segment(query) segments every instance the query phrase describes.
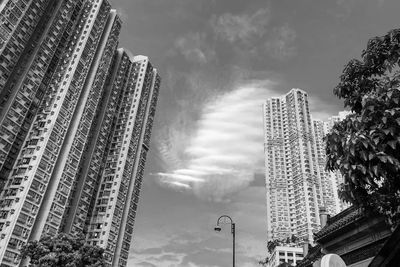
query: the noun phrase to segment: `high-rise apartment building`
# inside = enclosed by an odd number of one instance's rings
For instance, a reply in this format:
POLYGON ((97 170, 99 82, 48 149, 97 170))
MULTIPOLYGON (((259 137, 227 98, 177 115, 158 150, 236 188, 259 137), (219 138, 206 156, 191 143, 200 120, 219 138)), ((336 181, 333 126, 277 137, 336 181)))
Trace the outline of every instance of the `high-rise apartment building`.
POLYGON ((113 131, 110 136, 109 146, 103 153, 104 168, 98 179, 99 183, 98 190, 96 194, 96 201, 93 206, 87 232, 89 244, 98 245, 106 249, 106 261, 114 266, 124 266, 127 262, 130 245, 143 175, 145 162, 149 146, 151 129, 154 117, 160 79, 156 70, 151 65, 147 57, 141 56, 132 57, 123 50, 119 50, 116 65, 112 79, 112 91, 117 89, 120 93, 118 99, 113 131))
MULTIPOLYGON (((1 90, 0 125, 0 266, 27 265, 19 257, 21 246, 30 240, 38 240, 43 236, 64 232, 76 234, 82 232, 86 234, 88 243, 104 247, 107 266, 126 266, 132 236, 135 217, 154 117, 160 83, 160 76, 145 56, 133 56, 126 50, 117 48, 121 22, 116 12, 106 0, 72 0, 30 1, 4 1, 0 3, 0 13, 7 9, 13 10, 21 5, 26 9, 31 27, 29 43, 19 42, 20 34, 16 33, 17 39, 14 43, 20 46, 20 60, 9 62, 0 69, 1 90), (39 3, 43 10, 39 12, 39 3)), ((25 13, 20 13, 9 36, 1 37, 0 48, 11 43, 13 33, 21 23, 22 31, 27 31, 26 25, 21 22, 25 13)))
MULTIPOLYGON (((330 131, 334 125, 336 123, 346 118, 346 116, 350 114, 350 112, 348 111, 341 111, 337 115, 329 117, 327 121, 324 122, 324 131, 325 135, 330 132, 330 131)), ((343 177, 340 172, 339 170, 338 170, 334 172, 330 172, 327 174, 331 177, 329 179, 334 183, 336 190, 336 194, 340 188, 340 186, 344 181, 343 182, 343 177)), ((340 211, 350 207, 350 204, 339 199, 335 199, 340 211)))
POLYGON ((323 205, 328 213, 332 215, 339 213, 341 210, 338 194, 338 185, 336 179, 332 179, 332 173, 325 170, 326 162, 326 149, 325 145, 324 138, 326 134, 325 127, 325 122, 320 120, 313 120, 315 137, 316 148, 317 158, 319 168, 319 172, 321 181, 322 191, 323 205))
MULTIPOLYGON (((3 21, 9 21, 13 31, 0 36, 4 41, 0 48, 0 151, 0 192, 2 190, 31 124, 39 105, 43 98, 51 78, 60 59, 59 55, 65 50, 66 41, 71 34, 72 26, 77 22, 77 14, 81 9, 82 1, 71 1, 51 1, 47 6, 47 1, 3 1, 3 8, 0 17, 3 21), (20 18, 10 21, 10 17, 14 17, 18 14, 20 18)), ((6 22, 0 28, 8 28, 6 22)))
MULTIPOLYGON (((45 27, 46 21, 52 13, 58 1, 42 0, 34 1, 24 0, 22 1, 6 0, 0 2, 0 72, 0 91, 3 95, 4 86, 10 79, 15 68, 18 66, 18 68, 22 67, 21 64, 16 64, 21 58, 23 62, 25 57, 32 51, 32 47, 27 47, 28 43, 31 44, 31 41, 35 41, 41 34, 40 27, 45 27)), ((38 44, 34 42, 33 44, 38 44)), ((10 93, 9 91, 6 95, 10 93)))
POLYGON ((263 104, 264 126, 266 179, 267 217, 267 231, 269 240, 278 239, 285 239, 293 234, 305 240, 313 241, 313 232, 319 228, 319 208, 325 206, 333 213, 338 212, 335 189, 330 177, 325 171, 323 139, 324 133, 324 124, 312 119, 309 104, 307 93, 299 89, 293 89, 284 96, 270 98, 263 104))
POLYGON ((324 122, 324 129, 325 133, 327 133, 333 128, 334 124, 343 120, 349 115, 352 113, 348 111, 342 111, 337 114, 339 115, 335 115, 328 118, 326 122, 324 122))
POLYGON ((267 208, 267 229, 268 239, 277 239, 286 238, 293 231, 294 226, 291 220, 290 202, 293 202, 293 196, 288 194, 293 190, 292 181, 288 179, 289 163, 286 159, 290 156, 286 149, 285 137, 287 134, 287 115, 286 106, 283 98, 272 98, 267 100, 263 107, 264 120, 265 148, 264 146, 266 172, 267 208))

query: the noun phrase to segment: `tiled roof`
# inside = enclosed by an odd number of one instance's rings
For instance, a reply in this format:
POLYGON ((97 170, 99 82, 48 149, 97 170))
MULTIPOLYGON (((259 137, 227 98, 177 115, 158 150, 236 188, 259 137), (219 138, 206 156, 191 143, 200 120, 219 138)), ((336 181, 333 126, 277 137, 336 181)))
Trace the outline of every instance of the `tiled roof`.
POLYGON ((364 214, 361 208, 353 206, 351 206, 351 207, 341 212, 328 220, 327 225, 324 227, 318 232, 314 234, 315 240, 317 241, 336 231, 345 227, 355 222, 355 221, 364 217, 364 214))
POLYGON ((311 267, 314 262, 322 257, 324 254, 323 255, 321 251, 321 247, 318 243, 316 246, 312 247, 310 246, 308 254, 299 262, 298 262, 296 266, 299 267, 311 267))
POLYGON ((399 225, 388 239, 374 258, 370 264, 369 267, 376 267, 393 266, 397 266, 400 261, 400 225, 399 225))

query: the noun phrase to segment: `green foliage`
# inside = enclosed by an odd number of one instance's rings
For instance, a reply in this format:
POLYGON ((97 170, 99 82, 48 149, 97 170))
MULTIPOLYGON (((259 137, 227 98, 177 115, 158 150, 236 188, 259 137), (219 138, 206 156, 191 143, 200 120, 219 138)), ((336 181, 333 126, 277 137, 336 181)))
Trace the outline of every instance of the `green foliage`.
MULTIPOLYGON (((294 266, 286 262, 282 262, 276 267, 291 267, 294 266)), ((264 260, 266 261, 259 261, 258 264, 263 266, 267 266, 268 262, 268 259, 264 260)))
POLYGON ((85 244, 85 240, 83 234, 76 237, 63 233, 61 233, 54 237, 46 236, 39 241, 31 241, 22 248, 21 253, 21 257, 24 258, 29 257, 32 266, 51 267, 59 266, 74 267, 85 267, 83 266, 98 267, 105 266, 103 255, 104 250, 97 246, 93 246, 85 244))
POLYGON ((334 90, 335 95, 344 100, 345 107, 349 108, 353 113, 344 120, 334 126, 331 133, 326 137, 327 169, 331 171, 339 170, 345 179, 339 194, 343 199, 352 203, 383 214, 393 226, 400 221, 400 94, 399 86, 400 82, 399 64, 400 54, 400 30, 396 29, 381 37, 374 38, 369 41, 366 49, 362 53, 362 60, 352 60, 346 65, 340 78, 340 82, 334 90))
POLYGON ((296 243, 300 241, 298 237, 296 235, 292 234, 291 237, 291 241, 290 239, 291 243, 296 243))
POLYGON ((258 263, 258 264, 263 266, 267 266, 268 262, 269 262, 269 258, 268 257, 263 260, 260 260, 258 263))
MULTIPOLYGON (((291 236, 286 238, 287 239, 279 239, 269 240, 267 244, 267 248, 270 256, 272 255, 276 246, 300 246, 300 242, 303 242, 298 237, 292 234, 291 236)), ((259 260, 258 264, 266 267, 269 261, 269 257, 268 257, 263 260, 259 260)))
POLYGON ((276 239, 268 241, 267 246, 267 247, 269 254, 272 254, 276 246, 289 246, 294 244, 299 245, 297 244, 301 241, 299 238, 292 234, 291 236, 286 238, 287 239, 276 239))
POLYGON ((268 251, 271 255, 272 254, 276 246, 280 246, 282 243, 282 241, 275 239, 276 240, 268 241, 267 246, 268 251))

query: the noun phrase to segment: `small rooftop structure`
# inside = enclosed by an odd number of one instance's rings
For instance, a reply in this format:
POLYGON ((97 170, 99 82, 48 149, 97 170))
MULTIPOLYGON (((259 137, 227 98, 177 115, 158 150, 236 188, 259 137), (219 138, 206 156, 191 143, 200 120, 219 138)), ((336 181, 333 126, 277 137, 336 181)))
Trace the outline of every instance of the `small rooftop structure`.
POLYGON ((287 246, 276 246, 273 251, 266 266, 269 267, 276 267, 280 264, 284 262, 285 262, 293 266, 296 266, 298 262, 302 260, 304 256, 303 251, 303 249, 299 247, 287 246))

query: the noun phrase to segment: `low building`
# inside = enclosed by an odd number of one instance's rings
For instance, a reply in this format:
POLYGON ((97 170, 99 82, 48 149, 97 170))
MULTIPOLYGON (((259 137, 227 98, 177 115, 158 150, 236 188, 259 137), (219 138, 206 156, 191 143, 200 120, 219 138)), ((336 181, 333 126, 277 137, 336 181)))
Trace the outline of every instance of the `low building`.
POLYGON ((309 253, 305 256, 303 261, 297 266, 301 267, 319 267, 321 258, 326 254, 337 254, 343 259, 348 267, 367 267, 384 245, 392 233, 383 216, 377 214, 367 213, 361 209, 353 206, 332 217, 327 219, 327 223, 320 231, 314 234, 314 239, 317 245, 309 249, 309 253))
POLYGON ((276 267, 280 264, 284 262, 286 262, 293 266, 296 266, 298 262, 302 260, 304 255, 303 253, 303 249, 299 247, 283 246, 276 246, 273 251, 270 257, 266 266, 269 267, 276 267))
POLYGON ((378 253, 370 263, 368 267, 383 267, 398 266, 400 261, 400 226, 397 226, 397 227, 391 236, 387 240, 384 245, 380 250, 378 253))

